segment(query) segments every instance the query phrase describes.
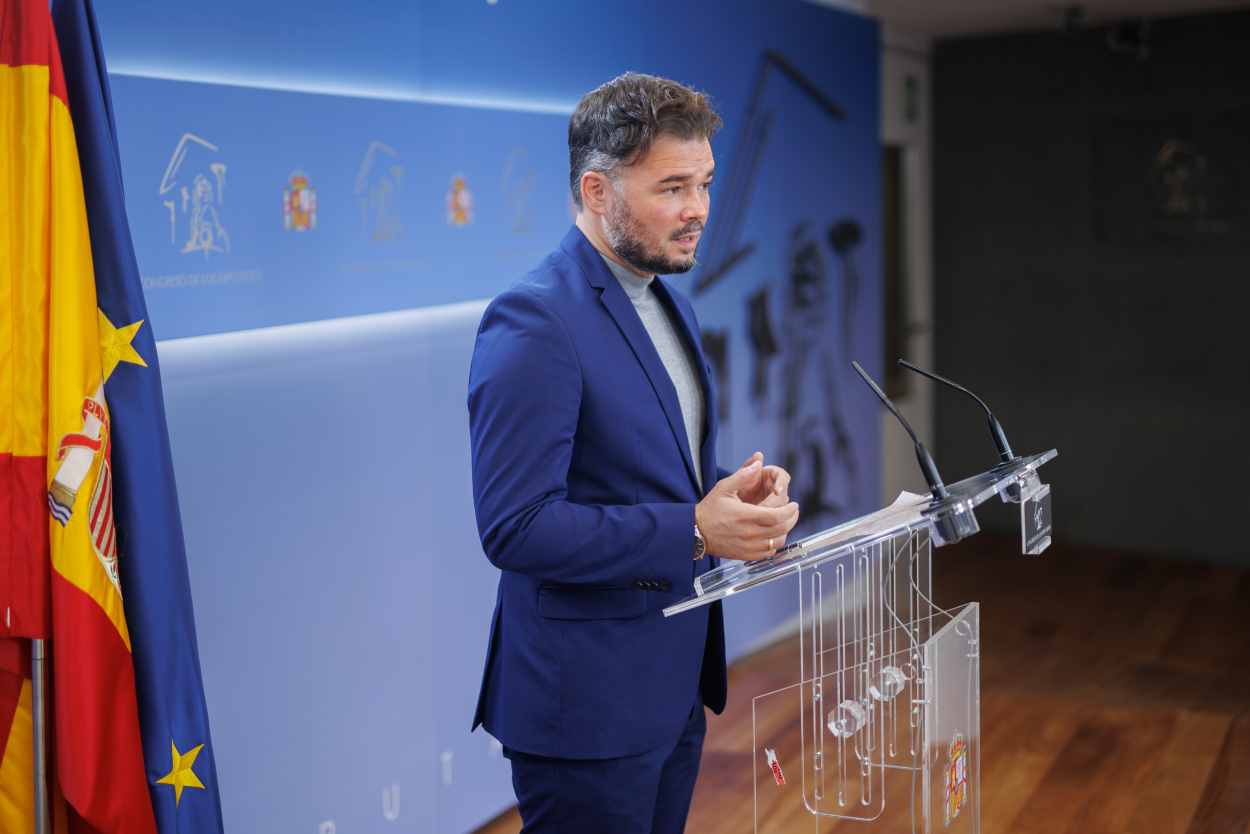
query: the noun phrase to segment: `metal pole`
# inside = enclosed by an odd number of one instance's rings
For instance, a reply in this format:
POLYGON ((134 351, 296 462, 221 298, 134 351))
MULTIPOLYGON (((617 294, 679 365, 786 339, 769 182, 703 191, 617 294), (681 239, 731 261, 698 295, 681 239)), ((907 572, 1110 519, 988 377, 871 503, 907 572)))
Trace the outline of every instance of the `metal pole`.
POLYGON ((32 681, 32 713, 34 756, 35 834, 49 834, 49 807, 47 786, 46 701, 47 692, 46 675, 46 640, 36 639, 32 641, 31 677, 32 681))

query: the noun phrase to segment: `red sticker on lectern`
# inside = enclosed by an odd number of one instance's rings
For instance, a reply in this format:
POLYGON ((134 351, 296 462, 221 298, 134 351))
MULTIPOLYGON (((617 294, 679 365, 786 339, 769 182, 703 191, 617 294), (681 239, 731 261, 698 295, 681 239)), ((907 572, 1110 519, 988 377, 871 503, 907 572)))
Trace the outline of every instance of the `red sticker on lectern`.
POLYGON ((778 786, 783 786, 786 782, 780 765, 774 750, 764 747, 764 751, 768 765, 778 786))

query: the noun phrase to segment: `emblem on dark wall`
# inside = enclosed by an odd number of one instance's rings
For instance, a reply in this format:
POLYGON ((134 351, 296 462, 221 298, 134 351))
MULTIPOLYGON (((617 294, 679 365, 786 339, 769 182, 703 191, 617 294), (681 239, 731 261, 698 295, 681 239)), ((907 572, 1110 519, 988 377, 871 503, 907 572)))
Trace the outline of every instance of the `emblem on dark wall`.
POLYGON ((1102 242, 1135 246, 1149 243, 1214 245, 1243 248, 1250 225, 1250 165, 1244 152, 1244 137, 1250 129, 1250 107, 1219 112, 1136 119, 1106 120, 1097 126, 1094 145, 1092 196, 1095 237, 1102 242))
POLYGON ((1177 140, 1168 140, 1163 143, 1154 157, 1150 172, 1151 197, 1156 218, 1165 221, 1179 221, 1189 224, 1201 224, 1207 217, 1209 202, 1208 160, 1193 144, 1177 140))

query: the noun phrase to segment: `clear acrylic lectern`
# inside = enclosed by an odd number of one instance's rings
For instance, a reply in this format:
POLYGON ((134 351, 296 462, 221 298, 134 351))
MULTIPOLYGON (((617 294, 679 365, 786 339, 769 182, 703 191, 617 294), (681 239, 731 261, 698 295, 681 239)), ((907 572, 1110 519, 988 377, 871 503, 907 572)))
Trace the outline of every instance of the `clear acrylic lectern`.
POLYGON ((932 550, 979 532, 974 509, 992 496, 1020 505, 1023 552, 1038 555, 1051 543, 1050 487, 1041 483, 1036 470, 1057 455, 1057 451, 1014 459, 949 487, 944 499, 905 493, 887 508, 797 541, 765 561, 728 563, 698 578, 694 596, 664 610, 669 617, 791 575, 798 575, 800 638, 797 679, 752 697, 754 831, 758 834, 841 831, 972 834, 980 831, 980 773, 979 608, 976 601, 945 610, 934 602, 932 590, 932 550))

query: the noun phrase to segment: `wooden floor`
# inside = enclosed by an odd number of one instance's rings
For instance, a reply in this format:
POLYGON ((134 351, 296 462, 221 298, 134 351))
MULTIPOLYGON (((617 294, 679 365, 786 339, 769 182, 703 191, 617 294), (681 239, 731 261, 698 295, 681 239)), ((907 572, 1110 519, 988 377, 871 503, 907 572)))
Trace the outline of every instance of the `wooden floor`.
MULTIPOLYGON (((1018 556, 1018 543, 983 536, 935 552, 936 597, 944 606, 977 599, 982 605, 982 831, 986 834, 1250 834, 1250 570, 1054 546, 1041 559, 1018 556)), ((721 717, 712 716, 687 831, 733 834, 753 832, 751 696, 793 682, 798 640, 787 640, 735 664, 730 671, 730 705, 721 717)), ((801 807, 772 809, 770 831, 813 834, 814 820, 801 807)), ((893 814, 873 826, 845 823, 820 827, 820 831, 908 834, 911 819, 893 814)), ((481 829, 479 834, 517 834, 521 823, 514 810, 481 829)), ((725 605, 732 629, 732 600, 725 605)))

